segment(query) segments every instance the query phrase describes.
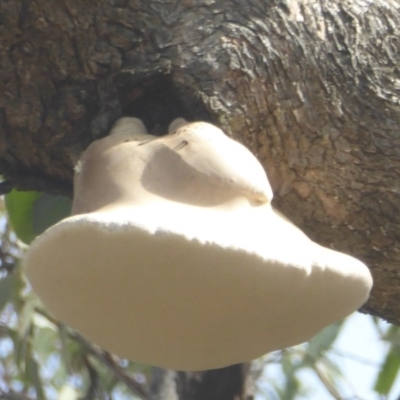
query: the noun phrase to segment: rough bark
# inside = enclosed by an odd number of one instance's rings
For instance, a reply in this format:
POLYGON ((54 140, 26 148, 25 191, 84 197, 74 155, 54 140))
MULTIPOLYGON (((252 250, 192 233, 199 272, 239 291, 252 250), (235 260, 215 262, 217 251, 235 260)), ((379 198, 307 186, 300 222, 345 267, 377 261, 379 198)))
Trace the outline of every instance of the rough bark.
POLYGON ((186 372, 167 370, 157 368, 153 368, 150 386, 150 395, 152 400, 222 400, 226 399, 239 400, 253 400, 253 374, 250 374, 249 364, 237 364, 225 368, 214 370, 194 372, 186 372))
MULTIPOLYGON (((93 140, 105 135, 113 121, 122 114, 141 117, 153 133, 162 134, 170 121, 177 116, 213 121, 252 149, 266 168, 275 193, 275 205, 319 243, 347 252, 363 260, 373 271, 375 285, 371 298, 363 310, 395 323, 400 323, 400 310, 397 304, 400 288, 399 260, 400 214, 400 146, 399 123, 400 103, 399 38, 400 4, 393 0, 209 0, 62 0, 1 0, 0 12, 0 170, 5 180, 1 187, 4 192, 13 187, 71 194, 73 158, 93 140)), ((181 377, 181 382, 194 381, 189 376, 181 377)))

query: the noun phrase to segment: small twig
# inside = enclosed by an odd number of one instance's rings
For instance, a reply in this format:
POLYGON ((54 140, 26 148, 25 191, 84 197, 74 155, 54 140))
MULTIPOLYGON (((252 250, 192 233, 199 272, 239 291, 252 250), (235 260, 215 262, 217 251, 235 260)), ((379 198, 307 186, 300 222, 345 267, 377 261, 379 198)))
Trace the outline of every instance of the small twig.
POLYGON ((99 382, 99 378, 98 374, 96 370, 90 362, 90 361, 86 355, 84 358, 84 362, 89 375, 90 384, 84 399, 87 400, 93 400, 96 398, 96 394, 98 390, 99 382))
POLYGON ((321 382, 333 397, 337 400, 343 400, 343 398, 340 394, 327 378, 325 375, 315 363, 314 368, 314 369, 321 382))
POLYGON ((94 346, 88 341, 78 334, 74 333, 71 333, 71 337, 83 344, 91 354, 105 365, 107 366, 110 371, 114 374, 117 379, 125 383, 126 386, 135 394, 144 400, 150 400, 149 395, 145 387, 136 381, 131 375, 127 374, 125 370, 117 365, 110 354, 110 353, 99 349, 94 346))
MULTIPOLYGON (((150 400, 150 396, 146 388, 138 382, 116 363, 110 353, 100 349, 81 336, 81 335, 71 330, 67 330, 68 334, 72 339, 77 341, 85 347, 89 353, 106 366, 114 375, 117 379, 125 384, 132 392, 143 400, 150 400)), ((43 316, 58 327, 65 326, 53 317, 43 309, 35 308, 35 311, 43 316)))
POLYGON ((383 365, 379 362, 376 362, 356 355, 349 352, 344 351, 336 349, 332 347, 331 350, 333 352, 337 355, 344 358, 353 360, 354 361, 364 365, 369 365, 375 367, 380 367, 383 365))

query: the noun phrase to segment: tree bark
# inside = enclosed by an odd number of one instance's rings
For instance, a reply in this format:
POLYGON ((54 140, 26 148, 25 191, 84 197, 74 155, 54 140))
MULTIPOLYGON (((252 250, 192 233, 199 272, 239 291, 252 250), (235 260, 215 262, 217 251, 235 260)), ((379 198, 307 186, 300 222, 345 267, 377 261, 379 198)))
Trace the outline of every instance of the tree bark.
MULTIPOLYGON (((248 146, 265 166, 275 193, 274 205, 319 243, 351 254, 361 259, 371 268, 375 282, 371 298, 362 310, 395 323, 400 323, 400 310, 397 304, 400 288, 399 260, 400 256, 400 142, 399 127, 400 101, 399 38, 400 4, 393 0, 377 0, 370 2, 359 0, 111 0, 65 0, 57 2, 50 0, 3 0, 0 5, 0 171, 5 179, 1 187, 4 193, 11 188, 42 190, 72 195, 73 160, 92 141, 105 135, 116 118, 127 115, 140 117, 154 134, 162 134, 171 120, 178 116, 211 121, 248 146)), ((189 393, 199 378, 178 373, 180 393, 189 393)), ((218 399, 241 399, 234 389, 230 395, 218 399)), ((209 372, 202 379, 211 379, 209 372)))

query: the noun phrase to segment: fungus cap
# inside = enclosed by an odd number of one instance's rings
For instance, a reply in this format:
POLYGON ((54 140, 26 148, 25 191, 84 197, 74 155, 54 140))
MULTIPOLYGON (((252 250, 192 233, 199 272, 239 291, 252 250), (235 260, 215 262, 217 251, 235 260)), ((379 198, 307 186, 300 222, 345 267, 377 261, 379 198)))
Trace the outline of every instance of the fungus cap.
POLYGON ((325 326, 346 316, 358 308, 367 300, 372 283, 368 268, 353 257, 319 246, 271 207, 272 192, 264 171, 254 156, 243 146, 224 135, 218 128, 206 123, 178 124, 177 131, 158 139, 146 133, 138 119, 124 119, 115 125, 112 135, 93 143, 83 154, 75 173, 73 215, 50 228, 31 245, 24 262, 29 281, 44 303, 57 317, 103 348, 125 358, 157 366, 181 370, 199 370, 217 368, 254 359, 268 352, 307 341, 325 326))

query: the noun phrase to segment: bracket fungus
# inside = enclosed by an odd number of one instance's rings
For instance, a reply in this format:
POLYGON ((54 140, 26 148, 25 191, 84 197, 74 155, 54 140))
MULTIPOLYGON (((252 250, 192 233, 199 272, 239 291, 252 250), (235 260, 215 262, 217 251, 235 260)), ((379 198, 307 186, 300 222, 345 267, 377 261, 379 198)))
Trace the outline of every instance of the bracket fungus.
POLYGON ((372 284, 370 272, 364 264, 351 256, 325 248, 311 241, 305 234, 271 207, 272 192, 264 169, 248 149, 228 137, 218 127, 202 122, 188 123, 180 119, 171 124, 171 132, 162 138, 149 135, 141 121, 134 118, 121 118, 108 136, 93 142, 83 154, 75 169, 73 215, 52 227, 34 241, 26 255, 24 263, 29 281, 50 311, 98 345, 122 357, 158 366, 182 370, 197 370, 217 368, 254 359, 268 352, 307 341, 325 326, 350 314, 367 300, 372 284))

